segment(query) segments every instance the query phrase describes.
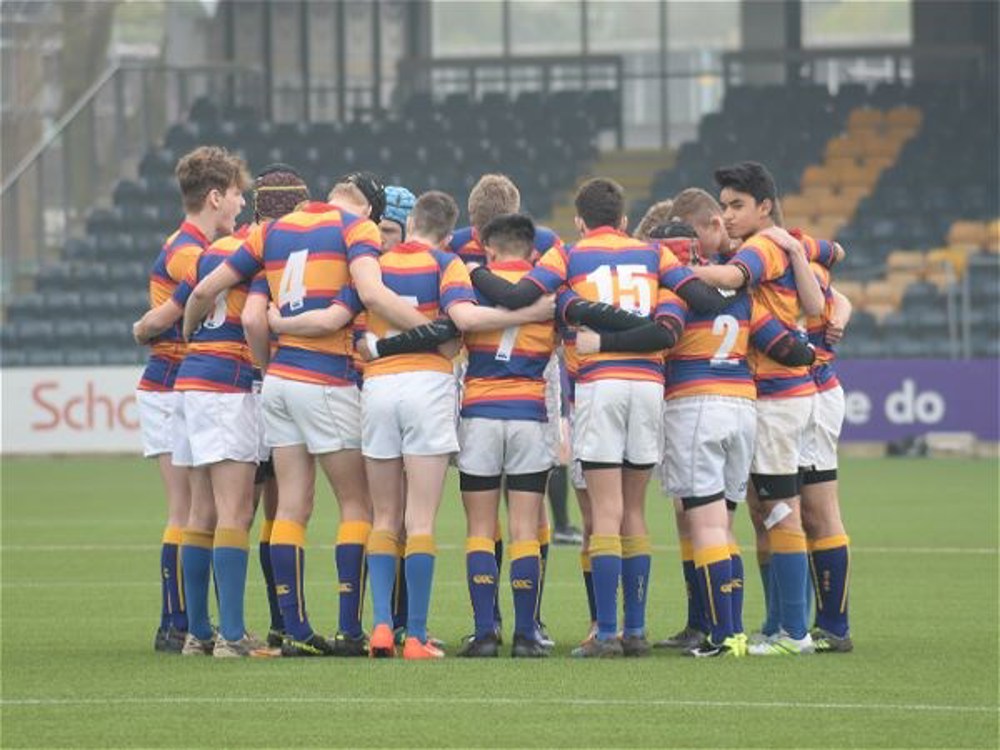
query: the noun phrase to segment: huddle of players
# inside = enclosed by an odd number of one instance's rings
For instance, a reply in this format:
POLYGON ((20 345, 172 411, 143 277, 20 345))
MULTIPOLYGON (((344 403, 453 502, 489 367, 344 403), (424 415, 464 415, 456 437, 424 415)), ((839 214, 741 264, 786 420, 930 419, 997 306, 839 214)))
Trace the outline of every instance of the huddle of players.
MULTIPOLYGON (((690 267, 719 226, 717 203, 705 230, 700 215, 653 229, 670 239, 647 241, 625 235, 624 194, 612 180, 589 180, 575 197, 581 240, 570 250, 517 212, 516 188, 502 176, 486 176, 477 188, 512 190, 513 200, 493 220, 452 242, 458 209, 451 197, 433 190, 416 200, 405 188, 382 188, 370 174, 352 174, 333 187, 328 203, 309 202, 305 185, 292 168, 276 164, 254 180, 255 224, 232 233, 249 181, 244 164, 220 148, 202 147, 183 158, 177 168, 187 219, 165 245, 151 273, 151 311, 135 324, 136 338, 153 346, 139 395, 145 454, 158 456, 170 507, 162 554, 163 609, 157 649, 221 656, 395 655, 399 639, 406 659, 440 659, 444 652, 426 630, 435 559, 434 524, 450 456, 456 452, 468 523, 467 570, 476 628, 460 655, 496 656, 500 640, 497 595, 500 494, 506 488, 515 619, 513 656, 545 656, 551 648, 538 614, 548 533, 542 502, 554 454, 545 375, 556 346, 553 301, 571 387, 575 484, 588 531, 583 569, 596 628, 573 654, 585 657, 646 654, 645 607, 651 548, 644 516, 645 490, 652 468, 661 461, 693 549, 698 625, 709 623, 690 652, 697 655, 743 654, 740 584, 727 504, 742 501, 753 445, 755 384, 747 355, 751 337, 760 352, 756 370, 785 367, 773 375, 811 405, 798 434, 804 443, 812 418, 814 353, 795 332, 799 315, 795 284, 810 283, 818 340, 831 315, 806 258, 832 264, 838 252, 834 245, 756 227, 729 266, 690 267), (312 510, 317 459, 333 489, 342 513, 336 546, 341 622, 333 640, 316 635, 308 621, 303 584, 305 532, 312 510), (265 644, 247 633, 242 616, 256 467, 270 449, 277 487, 266 485, 260 555, 271 609, 271 631, 265 644), (461 333, 467 353, 460 412, 453 364, 461 333), (360 628, 367 568, 375 622, 369 638, 360 628), (219 610, 218 632, 208 622, 209 579, 214 569, 219 610), (662 453, 660 436, 682 424, 684 438, 662 453), (759 300, 767 283, 774 287, 779 316, 759 300), (618 588, 624 597, 624 631, 617 628, 618 588), (752 296, 719 292, 758 283, 752 296)), ((806 581, 783 558, 806 559, 798 502, 798 452, 787 475, 767 452, 753 467, 758 488, 771 558, 766 584, 781 616, 755 647, 763 654, 811 651, 790 610, 805 599, 806 581), (801 578, 801 597, 787 587, 801 578)), ((826 637, 846 642, 846 574, 841 605, 842 633, 821 620, 837 578, 825 568, 817 590, 817 621, 826 637)), ((790 426, 806 409, 777 410, 769 452, 787 449, 790 426)), ((739 181, 724 186, 766 214, 775 203, 739 181)), ((826 536, 815 543, 813 557, 832 548, 826 536)), ((819 483, 836 482, 824 468, 819 483)), ((733 200, 725 215, 745 207, 733 200)))

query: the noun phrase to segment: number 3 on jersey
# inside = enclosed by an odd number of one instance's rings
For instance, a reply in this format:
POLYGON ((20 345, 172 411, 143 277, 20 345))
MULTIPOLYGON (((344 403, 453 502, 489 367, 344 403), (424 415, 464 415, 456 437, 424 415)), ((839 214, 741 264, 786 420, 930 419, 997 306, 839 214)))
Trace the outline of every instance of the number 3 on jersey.
POLYGON ((302 308, 306 294, 304 280, 309 250, 304 249, 290 253, 285 264, 280 281, 278 293, 278 302, 280 308, 288 305, 290 311, 295 311, 302 308))
POLYGON ((586 276, 586 281, 596 285, 600 302, 617 306, 626 311, 645 317, 649 315, 652 303, 652 291, 650 283, 646 276, 648 269, 641 264, 623 264, 613 268, 605 263, 586 276), (615 280, 617 276, 618 300, 615 299, 615 280))

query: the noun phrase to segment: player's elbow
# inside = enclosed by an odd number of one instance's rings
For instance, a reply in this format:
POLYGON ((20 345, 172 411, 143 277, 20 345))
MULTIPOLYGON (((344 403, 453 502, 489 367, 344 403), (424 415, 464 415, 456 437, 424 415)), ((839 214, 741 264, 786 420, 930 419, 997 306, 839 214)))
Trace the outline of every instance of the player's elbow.
POLYGON ((470 304, 454 304, 447 312, 449 317, 460 332, 465 333, 477 330, 478 322, 475 306, 470 304))

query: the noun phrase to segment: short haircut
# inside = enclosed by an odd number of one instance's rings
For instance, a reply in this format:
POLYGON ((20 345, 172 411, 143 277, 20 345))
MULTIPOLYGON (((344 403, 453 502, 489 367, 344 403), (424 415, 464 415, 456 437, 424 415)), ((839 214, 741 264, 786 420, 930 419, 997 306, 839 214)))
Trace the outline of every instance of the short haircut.
POLYGON ((342 198, 352 205, 366 206, 371 206, 367 198, 358 186, 352 183, 345 182, 341 182, 334 185, 328 196, 328 201, 337 206, 337 199, 342 198))
POLYGON ((656 227, 669 221, 673 214, 673 201, 669 199, 654 203, 649 207, 636 228, 633 234, 635 238, 645 241, 651 237, 650 232, 656 227))
POLYGON ((483 228, 480 238, 483 244, 505 255, 515 255, 528 259, 534 249, 535 225, 529 216, 522 214, 505 214, 494 218, 483 228))
POLYGON ((706 225, 713 216, 722 216, 722 210, 717 200, 705 190, 698 188, 686 188, 676 195, 673 202, 673 210, 671 218, 676 218, 689 225, 706 225))
POLYGON ((758 204, 768 199, 774 202, 777 198, 777 188, 773 177, 767 169, 761 163, 746 161, 717 169, 714 174, 715 180, 720 189, 729 188, 739 192, 751 195, 758 204))
POLYGON ((458 206, 451 196, 441 191, 429 191, 424 193, 418 198, 410 215, 412 223, 412 233, 439 243, 453 231, 459 212, 458 206))
POLYGON ((271 220, 279 218, 295 210, 298 205, 310 197, 309 189, 300 174, 292 167, 286 164, 276 163, 268 166, 257 175, 254 181, 254 215, 255 221, 271 220))
POLYGON ((242 192, 246 191, 251 185, 250 175, 243 159, 221 147, 215 146, 201 146, 188 153, 179 160, 175 170, 175 175, 178 181, 185 211, 196 212, 203 209, 209 193, 214 189, 224 193, 231 187, 236 187, 242 192))
POLYGON ((598 177, 586 181, 577 191, 574 201, 576 212, 587 228, 592 229, 602 226, 608 226, 617 227, 625 213, 625 192, 623 187, 614 180, 598 177))
POLYGON ((499 215, 515 213, 520 209, 520 194, 518 189, 510 178, 502 174, 491 173, 482 175, 470 192, 468 200, 468 210, 470 223, 477 231, 481 232, 487 223, 499 215))

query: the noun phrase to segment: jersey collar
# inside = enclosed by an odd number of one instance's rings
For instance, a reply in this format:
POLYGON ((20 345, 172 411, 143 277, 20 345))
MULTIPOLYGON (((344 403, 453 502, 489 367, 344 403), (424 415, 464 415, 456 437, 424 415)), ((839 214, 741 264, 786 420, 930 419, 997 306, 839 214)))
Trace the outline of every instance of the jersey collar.
POLYGON ((512 271, 523 270, 529 271, 534 267, 528 260, 522 259, 508 259, 510 260, 495 261, 488 264, 489 270, 508 270, 512 271))
POLYGON ((621 237, 628 237, 630 236, 626 233, 609 225, 603 225, 587 231, 583 236, 583 238, 590 238, 599 235, 612 234, 621 237))
POLYGON ((391 250, 395 252, 410 253, 427 252, 435 249, 431 246, 423 243, 412 241, 406 241, 395 245, 391 250))
POLYGON ((205 234, 193 223, 189 221, 184 221, 180 227, 180 232, 193 236, 201 245, 206 247, 210 244, 205 234))

